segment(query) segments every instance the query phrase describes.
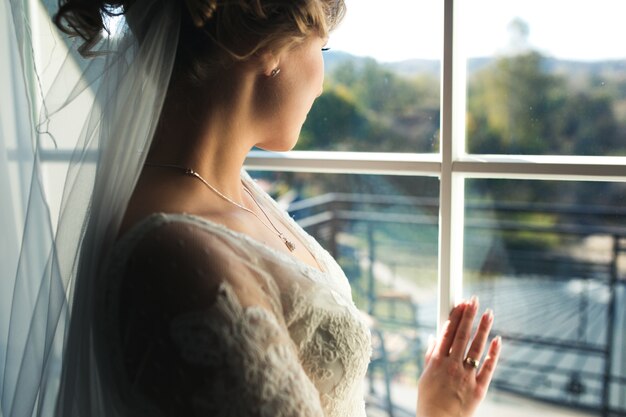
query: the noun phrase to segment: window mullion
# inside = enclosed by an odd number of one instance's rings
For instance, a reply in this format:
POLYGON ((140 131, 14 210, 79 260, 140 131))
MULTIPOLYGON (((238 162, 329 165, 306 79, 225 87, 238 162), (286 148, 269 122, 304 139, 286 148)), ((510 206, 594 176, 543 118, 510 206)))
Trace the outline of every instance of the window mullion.
POLYGON ((464 214, 464 176, 454 172, 454 162, 465 155, 465 63, 462 55, 463 49, 454 35, 458 30, 459 3, 452 0, 444 0, 444 46, 442 63, 441 110, 441 158, 439 240, 439 265, 438 322, 439 329, 447 319, 450 309, 461 298, 462 292, 464 214))

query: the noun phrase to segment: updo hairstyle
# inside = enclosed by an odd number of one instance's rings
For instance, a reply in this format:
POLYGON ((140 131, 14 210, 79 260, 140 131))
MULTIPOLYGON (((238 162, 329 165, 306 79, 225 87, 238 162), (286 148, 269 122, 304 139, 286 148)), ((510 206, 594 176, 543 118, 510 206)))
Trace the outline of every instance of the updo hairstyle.
MULTIPOLYGON (((200 82, 215 75, 217 71, 266 51, 276 52, 294 45, 315 34, 325 39, 341 20, 345 12, 344 0, 153 0, 167 2, 175 2, 180 5, 182 20, 173 77, 184 76, 200 82)), ((59 0, 59 11, 54 17, 54 22, 59 29, 71 36, 80 36, 84 41, 78 50, 85 57, 94 55, 93 49, 108 29, 107 25, 112 17, 121 16, 137 4, 139 0, 59 0)), ((130 21, 129 28, 134 31, 130 21)))

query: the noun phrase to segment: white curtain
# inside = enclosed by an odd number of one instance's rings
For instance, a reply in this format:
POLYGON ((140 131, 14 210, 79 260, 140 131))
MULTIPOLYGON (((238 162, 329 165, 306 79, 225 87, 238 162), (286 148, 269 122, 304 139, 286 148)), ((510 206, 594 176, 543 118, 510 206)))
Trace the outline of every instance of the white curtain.
POLYGON ((37 86, 40 81, 35 73, 31 26, 26 24, 32 11, 27 3, 4 1, 0 9, 0 119, 0 227, 2 235, 0 254, 0 384, 1 415, 6 416, 31 416, 35 410, 51 409, 54 398, 49 389, 58 378, 60 367, 59 356, 64 326, 58 326, 58 320, 63 319, 66 302, 64 290, 57 274, 51 273, 54 235, 47 199, 44 190, 39 154, 41 137, 37 131, 38 95, 37 86))

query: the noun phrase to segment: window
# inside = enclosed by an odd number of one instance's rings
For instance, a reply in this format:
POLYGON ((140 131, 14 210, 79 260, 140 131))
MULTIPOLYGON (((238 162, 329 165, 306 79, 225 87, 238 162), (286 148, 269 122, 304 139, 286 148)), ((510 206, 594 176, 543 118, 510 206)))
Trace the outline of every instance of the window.
POLYGON ((443 320, 452 302, 475 293, 496 312, 495 332, 505 337, 503 359, 480 417, 537 413, 543 416, 582 415, 620 415, 626 411, 626 363, 625 350, 626 292, 623 233, 626 222, 624 203, 626 116, 626 60, 620 41, 626 33, 618 18, 623 5, 603 0, 592 8, 564 1, 538 2, 452 1, 438 3, 439 10, 426 10, 423 2, 395 1, 386 10, 362 0, 349 2, 350 18, 367 27, 362 33, 349 19, 329 44, 327 90, 304 127, 300 149, 284 156, 253 152, 247 162, 254 176, 292 181, 300 191, 304 182, 314 194, 294 204, 294 215, 317 200, 342 208, 335 229, 308 230, 329 246, 352 277, 356 303, 374 317, 375 358, 370 372, 374 390, 368 398, 371 416, 414 409, 415 371, 422 365, 405 357, 421 349, 435 322, 443 320), (340 195, 330 196, 331 189, 308 184, 310 178, 333 177, 325 182, 342 187, 344 176, 370 183, 365 193, 361 182, 340 195), (354 253, 345 242, 360 248, 361 269, 341 251, 354 253), (377 49, 380 44, 401 48, 408 57, 377 49), (431 57, 423 44, 441 46, 441 51, 431 57), (433 264, 437 262, 437 302, 434 297, 433 264), (384 119, 391 130, 363 122, 384 119), (394 230, 395 220, 418 220, 394 230), (367 38, 368 48, 348 40, 367 38), (434 248, 433 227, 437 227, 437 252, 434 248), (379 218, 375 231, 366 222, 379 218), (394 134, 403 129, 409 134, 398 139, 394 134), (438 223, 433 223, 433 210, 438 210, 438 223), (385 200, 384 209, 376 200, 385 200))
MULTIPOLYGON (((537 413, 542 416, 626 414, 626 265, 623 252, 626 235, 626 59, 622 42, 626 36, 624 4, 612 0, 596 0, 592 5, 561 0, 547 2, 479 0, 431 2, 348 0, 349 18, 328 44, 326 90, 310 113, 297 149, 284 155, 253 151, 246 162, 248 170, 289 207, 294 217, 335 255, 353 284, 355 302, 372 317, 375 352, 369 377, 368 411, 372 417, 415 408, 415 383, 426 338, 445 317, 454 301, 476 292, 484 305, 496 309, 495 332, 504 335, 503 361, 479 417, 537 413)), ((61 148, 44 152, 50 170, 61 170, 70 156, 61 148)))

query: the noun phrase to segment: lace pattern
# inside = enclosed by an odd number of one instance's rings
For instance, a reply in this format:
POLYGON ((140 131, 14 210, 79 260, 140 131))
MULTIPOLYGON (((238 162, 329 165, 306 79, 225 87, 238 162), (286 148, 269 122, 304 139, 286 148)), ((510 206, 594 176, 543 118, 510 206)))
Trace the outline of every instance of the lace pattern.
POLYGON ((179 316, 172 321, 170 330, 172 338, 179 349, 184 360, 193 365, 203 367, 212 377, 193 394, 194 409, 201 415, 233 417, 257 415, 265 417, 323 416, 315 388, 300 368, 294 347, 283 339, 281 327, 267 310, 257 307, 242 308, 232 288, 226 283, 220 287, 216 302, 210 311, 179 316))
MULTIPOLYGON (((345 381, 362 381, 371 355, 371 342, 368 329, 360 320, 355 319, 359 314, 357 310, 338 303, 333 308, 321 309, 308 300, 319 298, 321 294, 306 294, 295 285, 289 295, 292 300, 293 310, 286 319, 289 331, 298 347, 300 360, 319 390, 323 408, 328 411, 328 415, 339 416, 348 416, 357 415, 355 407, 362 407, 363 393, 361 384, 350 384, 345 381), (345 400, 351 398, 350 402, 345 400)), ((325 289, 332 298, 326 297, 326 301, 335 299, 332 295, 333 289, 325 289)))
MULTIPOLYGON (((243 302, 240 288, 225 281, 220 284, 214 301, 201 310, 177 314, 169 319, 168 334, 184 364, 201 373, 200 383, 190 395, 196 415, 235 416, 294 416, 365 417, 364 379, 371 352, 370 332, 352 300, 348 280, 332 257, 286 215, 244 174, 243 179, 270 210, 280 213, 282 222, 302 239, 323 270, 313 268, 291 256, 274 250, 245 235, 199 217, 185 214, 157 214, 149 217, 128 232, 116 245, 109 262, 108 273, 111 277, 108 308, 113 326, 118 322, 116 292, 120 289, 119 281, 141 242, 167 240, 166 229, 189 230, 205 235, 200 257, 192 269, 203 280, 202 258, 212 257, 215 252, 230 254, 229 265, 237 265, 237 270, 254 277, 264 294, 264 306, 243 302)), ((177 266, 173 265, 173 280, 177 274, 177 266)), ((177 246, 191 245, 182 240, 177 246)), ((127 381, 118 386, 129 386, 127 381)))

